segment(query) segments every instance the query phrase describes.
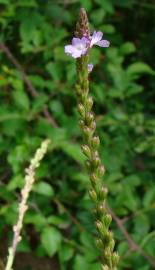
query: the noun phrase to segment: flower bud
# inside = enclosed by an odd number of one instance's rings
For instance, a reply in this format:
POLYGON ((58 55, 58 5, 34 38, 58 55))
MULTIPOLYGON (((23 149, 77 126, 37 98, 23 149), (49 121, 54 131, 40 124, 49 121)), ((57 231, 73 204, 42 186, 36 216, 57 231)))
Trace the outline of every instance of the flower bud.
POLYGON ((92 139, 91 144, 92 142, 92 147, 95 149, 97 149, 100 143, 100 140, 98 136, 94 136, 92 139))
POLYGON ((98 173, 100 177, 104 175, 105 171, 105 169, 103 165, 101 165, 98 169, 98 173))
POLYGON ((112 255, 112 258, 113 266, 116 266, 118 264, 119 260, 119 256, 115 251, 112 255))
POLYGON ((104 245, 101 239, 96 239, 96 245, 99 249, 103 249, 104 247, 104 245))
POLYGON ((113 251, 115 244, 115 243, 114 239, 111 239, 110 243, 109 241, 109 246, 111 250, 112 251, 113 251))
MULTIPOLYGON (((84 92, 88 91, 89 84, 88 80, 83 80, 82 83, 84 92)), ((87 78, 88 74, 88 71, 87 70, 83 70, 83 75, 82 73, 83 78, 87 78)))
POLYGON ((104 257, 109 260, 110 260, 111 256, 111 252, 109 247, 106 247, 105 251, 104 249, 104 257))
POLYGON ((106 230, 103 223, 102 222, 98 220, 97 222, 96 220, 96 226, 99 232, 104 236, 106 234, 106 230))
POLYGON ((77 92, 77 94, 81 94, 81 87, 78 83, 75 87, 77 92))
POLYGON ((92 164, 94 168, 95 166, 95 168, 99 166, 100 166, 101 162, 100 158, 97 156, 92 159, 92 164))
POLYGON ((93 186, 97 183, 97 177, 95 173, 93 173, 90 175, 90 179, 93 186))
POLYGON ((96 122, 94 121, 90 123, 92 124, 90 126, 91 130, 95 131, 96 127, 96 122))
POLYGON ((79 120, 79 125, 82 130, 84 129, 85 125, 84 121, 83 120, 79 120))
POLYGON ((83 153, 89 158, 91 158, 91 152, 90 148, 86 145, 82 145, 81 148, 83 153))
POLYGON ((86 119, 88 126, 91 124, 94 119, 94 115, 90 112, 89 111, 86 115, 86 119))
POLYGON ((84 118, 85 116, 85 110, 84 106, 80 103, 79 105, 78 103, 78 111, 80 115, 84 118))
POLYGON ((111 231, 107 231, 104 236, 105 238, 105 240, 108 244, 108 246, 110 242, 113 238, 113 233, 111 231))
POLYGON ((108 266, 106 265, 101 265, 102 269, 103 270, 110 270, 108 266))
POLYGON ((98 214, 102 216, 103 215, 105 214, 105 206, 102 202, 102 204, 99 204, 97 208, 98 214))
POLYGON ((91 129, 89 127, 85 126, 84 125, 83 131, 86 139, 89 140, 89 139, 91 135, 91 129))
POLYGON ((107 196, 108 190, 106 187, 102 186, 99 192, 99 199, 102 200, 100 201, 105 200, 106 196, 107 196))
POLYGON ((86 107, 89 112, 92 108, 93 104, 93 100, 91 96, 90 95, 87 99, 86 103, 86 107))
POLYGON ((86 166, 86 168, 89 170, 91 170, 91 164, 89 160, 86 160, 86 164, 85 162, 86 166))
POLYGON ((97 201, 97 195, 95 191, 96 190, 91 189, 93 190, 89 190, 89 194, 92 200, 96 203, 97 201))
POLYGON ((109 228, 110 225, 112 221, 112 218, 110 214, 106 214, 103 218, 103 221, 106 227, 109 228))

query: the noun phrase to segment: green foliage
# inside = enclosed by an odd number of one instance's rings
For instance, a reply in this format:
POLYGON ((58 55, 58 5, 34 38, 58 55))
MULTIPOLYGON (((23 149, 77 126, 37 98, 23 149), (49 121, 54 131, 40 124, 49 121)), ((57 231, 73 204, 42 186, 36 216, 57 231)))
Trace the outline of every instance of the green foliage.
MULTIPOLYGON (((25 218, 25 227, 23 233, 23 241, 19 247, 19 251, 28 252, 31 256, 52 257, 52 261, 60 266, 53 269, 98 270, 98 255, 94 242, 94 230, 91 210, 92 206, 87 193, 89 182, 83 165, 85 158, 81 153, 80 146, 82 140, 78 126, 78 117, 75 109, 76 103, 74 87, 76 81, 74 60, 64 54, 64 45, 69 43, 72 37, 80 6, 83 5, 88 11, 92 29, 104 31, 105 37, 112 42, 109 49, 94 48, 91 54, 91 60, 95 65, 94 70, 90 76, 91 92, 94 98, 97 126, 101 141, 101 156, 106 168, 106 174, 104 180, 109 189, 109 204, 115 213, 123 220, 123 224, 132 238, 147 254, 155 259, 154 253, 155 247, 155 190, 154 186, 155 132, 154 79, 155 72, 154 40, 155 32, 153 24, 155 18, 154 5, 147 1, 123 0, 84 0, 79 1, 73 0, 66 1, 42 0, 0 0, 0 41, 5 43, 22 66, 26 73, 28 79, 36 90, 37 96, 32 95, 31 87, 23 81, 21 71, 14 65, 3 51, 0 52, 0 98, 1 102, 0 111, 0 203, 0 226, 1 244, 6 235, 9 243, 11 229, 16 220, 19 192, 23 184, 24 169, 43 138, 49 137, 52 141, 50 150, 38 171, 36 184, 30 198, 30 209, 25 218), (54 125, 44 113, 45 105, 54 120, 54 125)), ((113 230, 121 258, 119 269, 148 270, 155 268, 150 263, 140 252, 131 250, 126 239, 114 221, 113 230)), ((38 269, 24 262, 13 269, 38 269)))
POLYGON ((46 251, 49 256, 53 256, 58 250, 60 246, 61 240, 61 235, 60 233, 56 228, 52 227, 47 227, 47 228, 45 227, 42 232, 41 235, 41 241, 42 245, 46 251))

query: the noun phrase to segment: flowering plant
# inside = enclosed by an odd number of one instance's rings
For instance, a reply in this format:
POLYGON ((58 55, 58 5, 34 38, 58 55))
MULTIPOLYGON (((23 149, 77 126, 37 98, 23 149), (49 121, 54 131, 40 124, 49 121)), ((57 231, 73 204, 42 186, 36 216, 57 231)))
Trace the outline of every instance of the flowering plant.
POLYGON ((82 151, 87 158, 86 165, 89 174, 91 185, 89 192, 90 197, 94 203, 95 222, 96 228, 98 232, 98 238, 96 239, 96 243, 98 247, 101 251, 101 258, 102 262, 101 264, 102 270, 116 270, 117 265, 119 257, 118 255, 114 250, 115 243, 112 232, 108 229, 112 220, 111 215, 107 212, 106 203, 106 198, 108 190, 106 186, 102 184, 102 180, 101 178, 105 170, 103 165, 102 165, 98 150, 100 142, 99 138, 96 134, 96 123, 93 111, 92 113, 93 100, 91 96, 89 96, 89 83, 88 76, 93 68, 93 64, 89 62, 89 50, 95 45, 102 47, 109 47, 110 41, 102 39, 103 33, 99 31, 94 31, 93 36, 90 35, 89 26, 87 15, 84 9, 80 9, 80 18, 77 24, 75 35, 77 36, 72 39, 72 45, 65 45, 65 53, 72 56, 73 58, 77 59, 77 73, 78 81, 76 87, 76 91, 78 102, 78 109, 80 116, 80 127, 82 131, 84 139, 84 145, 81 145, 82 151))

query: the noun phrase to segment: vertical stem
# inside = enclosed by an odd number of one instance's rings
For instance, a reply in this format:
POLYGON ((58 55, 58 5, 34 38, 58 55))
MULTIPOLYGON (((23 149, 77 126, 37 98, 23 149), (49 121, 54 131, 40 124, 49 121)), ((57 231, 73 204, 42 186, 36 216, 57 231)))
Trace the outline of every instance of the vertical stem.
POLYGON ((21 191, 21 202, 19 203, 18 210, 18 217, 17 222, 13 229, 14 233, 13 237, 12 246, 9 248, 8 253, 7 263, 5 269, 6 270, 12 270, 13 263, 15 256, 18 243, 21 241, 21 231, 23 226, 23 222, 25 214, 28 208, 27 202, 35 181, 35 173, 36 169, 40 166, 40 163, 47 151, 48 146, 50 142, 50 140, 46 139, 48 140, 43 141, 41 145, 37 150, 34 157, 32 158, 30 162, 30 166, 24 171, 26 171, 25 180, 25 184, 22 190, 21 191))
MULTIPOLYGON (((80 115, 80 119, 79 124, 83 135, 84 143, 81 148, 83 152, 87 158, 86 165, 89 175, 91 183, 91 188, 89 192, 91 198, 95 205, 94 209, 94 213, 96 222, 95 222, 98 233, 98 238, 96 241, 97 246, 101 251, 102 270, 117 270, 116 266, 118 262, 118 257, 117 253, 113 251, 115 243, 114 241, 112 232, 108 229, 112 220, 111 215, 107 211, 105 206, 105 202, 107 195, 108 190, 102 183, 102 177, 104 173, 104 167, 101 162, 100 156, 98 150, 100 143, 99 137, 96 134, 96 123, 94 114, 92 110, 93 103, 93 99, 89 94, 89 84, 88 71, 89 55, 88 53, 77 59, 77 73, 78 81, 76 86, 76 90, 78 105, 78 110, 80 115)), ((77 24, 75 33, 77 37, 80 37, 88 35, 89 37, 89 27, 88 22, 87 15, 84 9, 81 9, 80 12, 79 20, 77 24)))
POLYGON ((14 259, 13 249, 11 248, 9 248, 9 252, 6 266, 5 270, 12 270, 13 263, 14 259))

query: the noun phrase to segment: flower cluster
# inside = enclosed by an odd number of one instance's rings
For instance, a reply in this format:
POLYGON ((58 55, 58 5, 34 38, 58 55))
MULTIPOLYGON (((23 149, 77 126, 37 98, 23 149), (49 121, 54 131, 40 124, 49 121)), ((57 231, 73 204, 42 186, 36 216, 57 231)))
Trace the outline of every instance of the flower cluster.
POLYGON ((98 32, 94 31, 93 35, 88 37, 87 36, 80 38, 73 38, 72 40, 72 44, 70 45, 66 45, 65 48, 65 53, 72 56, 74 58, 78 58, 87 53, 88 49, 93 47, 93 45, 97 45, 101 47, 109 47, 110 43, 108 40, 106 40, 102 39, 103 35, 103 33, 99 31, 98 32))
MULTIPOLYGON (((86 54, 87 53, 89 49, 93 47, 93 45, 97 45, 101 47, 109 47, 110 43, 108 40, 106 40, 102 39, 103 35, 104 34, 100 31, 94 31, 93 35, 92 36, 88 36, 86 35, 81 38, 75 38, 75 36, 72 40, 72 44, 68 45, 65 46, 65 53, 71 56, 76 59, 76 58, 80 58, 81 56, 86 54)), ((88 72, 91 72, 93 68, 93 64, 89 64, 88 67, 88 72)))

